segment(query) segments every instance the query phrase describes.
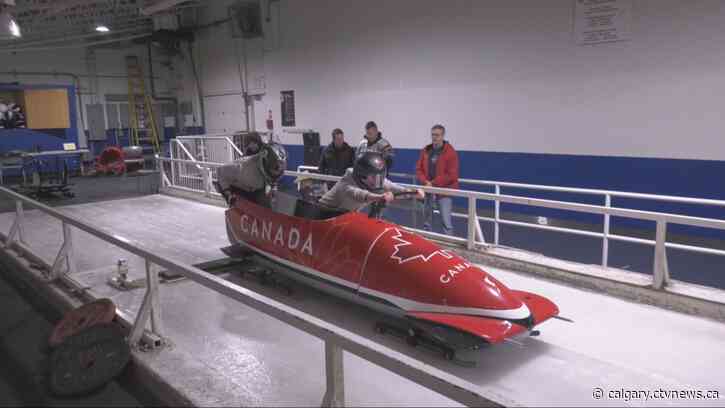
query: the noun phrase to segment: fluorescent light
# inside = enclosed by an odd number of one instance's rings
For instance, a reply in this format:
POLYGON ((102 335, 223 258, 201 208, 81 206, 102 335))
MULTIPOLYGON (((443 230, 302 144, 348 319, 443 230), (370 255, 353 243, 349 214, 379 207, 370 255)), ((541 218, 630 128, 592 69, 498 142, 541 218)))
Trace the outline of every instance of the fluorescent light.
POLYGON ((20 29, 16 22, 12 19, 11 18, 9 25, 10 33, 15 37, 21 37, 21 34, 20 29))
POLYGON ((107 26, 103 25, 100 25, 96 27, 96 31, 101 32, 109 32, 110 30, 107 26))
POLYGON ((10 13, 6 11, 2 11, 0 14, 0 39, 12 39, 16 38, 21 37, 21 33, 20 28, 17 24, 13 17, 10 13))

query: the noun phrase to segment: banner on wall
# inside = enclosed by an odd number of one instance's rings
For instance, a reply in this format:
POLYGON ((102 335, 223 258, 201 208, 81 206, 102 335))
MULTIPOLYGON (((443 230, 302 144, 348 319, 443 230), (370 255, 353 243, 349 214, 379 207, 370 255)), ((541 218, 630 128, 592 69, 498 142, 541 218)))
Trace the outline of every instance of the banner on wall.
POLYGON ((295 115, 295 108, 294 93, 293 89, 288 91, 281 91, 281 106, 282 126, 287 127, 292 127, 296 126, 295 115))
POLYGON ((575 42, 580 45, 594 44, 628 40, 630 39, 632 4, 632 0, 575 0, 574 25, 575 42))

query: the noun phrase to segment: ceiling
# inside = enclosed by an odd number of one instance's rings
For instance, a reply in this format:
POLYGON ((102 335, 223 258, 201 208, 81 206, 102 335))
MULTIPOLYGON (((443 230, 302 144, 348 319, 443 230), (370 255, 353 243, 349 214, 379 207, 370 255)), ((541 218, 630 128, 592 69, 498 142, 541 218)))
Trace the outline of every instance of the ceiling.
POLYGON ((66 47, 81 44, 107 43, 116 40, 136 38, 142 35, 151 33, 154 29, 154 17, 159 17, 159 14, 147 15, 149 9, 167 15, 177 13, 184 8, 199 6, 199 1, 147 0, 15 0, 15 5, 9 8, 22 32, 22 38, 0 42, 0 48, 40 48, 66 47), (107 33, 98 33, 95 28, 100 25, 106 25, 111 31, 107 33))

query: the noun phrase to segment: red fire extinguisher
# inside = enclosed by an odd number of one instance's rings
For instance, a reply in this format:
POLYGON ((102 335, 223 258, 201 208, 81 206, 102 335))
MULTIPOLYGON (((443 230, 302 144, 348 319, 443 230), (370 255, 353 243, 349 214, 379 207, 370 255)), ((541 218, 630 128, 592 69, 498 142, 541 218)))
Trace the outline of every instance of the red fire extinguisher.
POLYGON ((268 117, 266 121, 267 129, 271 131, 272 129, 273 131, 273 123, 272 114, 272 110, 269 110, 268 113, 268 117))

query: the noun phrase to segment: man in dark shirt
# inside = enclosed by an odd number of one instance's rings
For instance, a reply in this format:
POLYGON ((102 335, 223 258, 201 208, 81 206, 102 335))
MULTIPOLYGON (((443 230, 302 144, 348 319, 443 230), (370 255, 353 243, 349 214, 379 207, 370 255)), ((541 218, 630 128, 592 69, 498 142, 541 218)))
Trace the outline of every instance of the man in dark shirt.
MULTIPOLYGON (((350 168, 354 166, 355 153, 352 147, 347 144, 344 139, 344 134, 341 129, 337 128, 332 132, 332 142, 323 150, 318 168, 321 174, 339 176, 343 176, 348 168, 350 168)), ((335 182, 327 182, 329 190, 334 186, 335 182)))

